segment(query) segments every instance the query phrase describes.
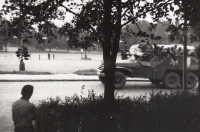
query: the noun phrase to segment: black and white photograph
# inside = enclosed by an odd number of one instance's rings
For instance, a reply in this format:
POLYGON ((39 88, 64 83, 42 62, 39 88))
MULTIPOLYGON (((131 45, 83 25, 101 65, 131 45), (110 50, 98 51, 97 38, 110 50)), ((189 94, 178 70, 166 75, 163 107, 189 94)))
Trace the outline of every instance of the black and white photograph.
POLYGON ((0 0, 0 132, 200 132, 200 87, 199 83, 200 73, 200 0, 0 0))

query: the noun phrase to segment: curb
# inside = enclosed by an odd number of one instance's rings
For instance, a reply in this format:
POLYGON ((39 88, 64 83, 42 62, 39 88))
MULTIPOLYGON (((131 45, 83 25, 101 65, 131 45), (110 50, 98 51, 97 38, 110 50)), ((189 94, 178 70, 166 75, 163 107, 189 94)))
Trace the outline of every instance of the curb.
MULTIPOLYGON (((38 82, 55 81, 99 81, 99 79, 97 75, 93 76, 89 75, 91 76, 86 76, 74 74, 65 74, 49 75, 26 75, 10 74, 3 74, 5 75, 0 75, 0 82, 38 82)), ((149 81, 148 79, 142 78, 127 78, 127 81, 149 81)))
POLYGON ((54 80, 50 79, 42 80, 35 80, 33 79, 29 80, 23 79, 25 80, 0 80, 0 82, 41 82, 54 81, 100 81, 98 80, 93 80, 79 79, 67 79, 69 80, 64 79, 54 80))
MULTIPOLYGON (((63 82, 61 81, 66 82, 70 82, 83 81, 87 82, 88 81, 100 81, 96 79, 45 79, 41 80, 29 79, 22 79, 18 80, 20 79, 16 79, 10 80, 12 79, 8 80, 10 79, 3 79, 5 80, 1 79, 0 82, 46 82, 50 81, 54 82, 58 81, 56 82, 63 82)), ((144 82, 149 82, 149 80, 145 79, 128 79, 125 81, 130 82, 137 82, 135 81, 144 82)))
MULTIPOLYGON (((60 81, 65 81, 67 82, 72 81, 70 82, 74 81, 72 82, 79 81, 86 81, 84 82, 89 81, 100 81, 98 80, 0 80, 0 82, 42 82, 55 81, 53 82, 60 81)), ((125 80, 129 82, 134 81, 132 82, 136 81, 135 82, 137 81, 142 82, 148 82, 148 80, 125 80)))

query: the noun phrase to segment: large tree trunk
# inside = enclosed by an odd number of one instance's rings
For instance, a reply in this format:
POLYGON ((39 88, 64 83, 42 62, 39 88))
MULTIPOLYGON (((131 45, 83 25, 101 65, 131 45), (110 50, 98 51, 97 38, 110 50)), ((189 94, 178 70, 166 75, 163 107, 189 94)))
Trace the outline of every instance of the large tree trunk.
POLYGON ((105 71, 105 81, 106 79, 105 83, 104 96, 105 101, 110 102, 112 105, 114 102, 114 87, 115 89, 114 83, 115 85, 114 81, 115 65, 115 60, 113 60, 109 57, 110 58, 106 58, 104 61, 105 65, 104 69, 105 71))
POLYGON ((104 8, 105 8, 104 20, 103 37, 104 35, 103 52, 104 65, 105 75, 105 83, 104 98, 106 102, 111 103, 112 106, 114 103, 114 98, 115 80, 115 75, 116 63, 117 53, 119 46, 119 42, 121 27, 121 0, 119 0, 117 1, 118 5, 117 10, 118 14, 117 18, 117 22, 113 26, 111 23, 111 14, 112 2, 111 0, 109 1, 105 0, 105 4, 104 8), (113 37, 112 31, 113 32, 115 33, 113 37), (113 27, 113 29, 110 28, 113 27))
POLYGON ((111 11, 113 0, 104 0, 104 15, 103 22, 104 20, 103 27, 103 44, 102 42, 103 50, 103 57, 104 63, 105 77, 106 83, 105 81, 104 96, 105 101, 110 103, 113 104, 114 102, 114 71, 115 67, 114 60, 111 60, 111 43, 112 31, 111 26, 112 28, 111 19, 111 11))

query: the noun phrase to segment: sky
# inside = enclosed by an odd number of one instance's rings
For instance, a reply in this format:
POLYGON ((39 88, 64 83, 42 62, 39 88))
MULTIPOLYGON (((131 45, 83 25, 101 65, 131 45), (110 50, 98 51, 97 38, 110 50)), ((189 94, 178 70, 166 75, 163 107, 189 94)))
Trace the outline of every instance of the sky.
MULTIPOLYGON (((67 13, 66 15, 68 16, 64 19, 66 20, 60 21, 62 20, 52 20, 52 23, 53 21, 55 25, 59 27, 61 27, 64 23, 69 22, 72 20, 73 16, 71 13, 67 13)), ((147 15, 147 17, 148 18, 144 19, 150 22, 152 22, 152 20, 150 16, 151 15, 147 15)), ((0 10, 2 6, 4 4, 5 0, 0 0, 0 10)), ((161 20, 165 20, 167 19, 163 19, 161 20)), ((149 0, 149 1, 150 1, 151 0, 149 0)), ((172 17, 172 14, 171 15, 172 17)), ((8 19, 8 18, 7 17, 7 19, 8 19)))
MULTIPOLYGON (((73 16, 71 13, 67 13, 66 15, 67 15, 66 19, 62 21, 60 20, 52 20, 52 22, 54 22, 56 26, 61 27, 64 23, 69 22, 72 20, 73 16)), ((0 0, 0 10, 4 4, 5 0, 0 0)), ((9 19, 9 16, 8 17, 9 19)), ((6 16, 6 18, 7 18, 7 17, 6 16)))

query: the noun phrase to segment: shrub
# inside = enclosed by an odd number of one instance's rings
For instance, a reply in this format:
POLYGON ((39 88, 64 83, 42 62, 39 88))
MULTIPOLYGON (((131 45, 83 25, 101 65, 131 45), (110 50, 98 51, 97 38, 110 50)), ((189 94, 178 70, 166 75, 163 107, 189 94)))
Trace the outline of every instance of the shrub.
POLYGON ((50 99, 41 101, 37 108, 39 112, 37 122, 37 132, 57 132, 55 131, 64 132, 73 132, 77 131, 82 132, 130 132, 134 131, 139 132, 172 132, 170 131, 179 132, 183 131, 186 129, 193 132, 197 132, 197 92, 173 92, 169 94, 160 92, 161 93, 151 93, 149 98, 145 95, 140 97, 134 98, 129 97, 125 98, 120 97, 116 97, 115 102, 113 107, 112 107, 103 101, 103 96, 96 96, 94 92, 90 90, 87 98, 80 96, 75 95, 71 97, 65 97, 65 100, 62 100, 58 97, 54 99, 50 98, 50 99))
POLYGON ((74 74, 81 75, 97 75, 97 71, 94 69, 90 69, 88 70, 79 70, 75 72, 74 73, 74 74))

